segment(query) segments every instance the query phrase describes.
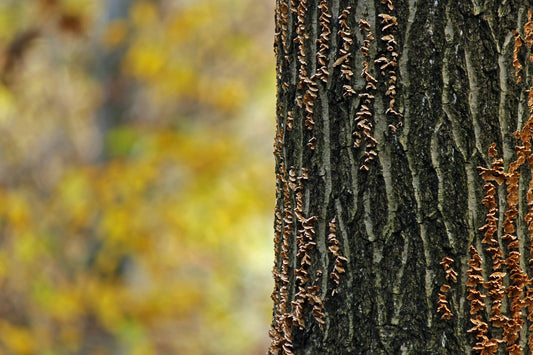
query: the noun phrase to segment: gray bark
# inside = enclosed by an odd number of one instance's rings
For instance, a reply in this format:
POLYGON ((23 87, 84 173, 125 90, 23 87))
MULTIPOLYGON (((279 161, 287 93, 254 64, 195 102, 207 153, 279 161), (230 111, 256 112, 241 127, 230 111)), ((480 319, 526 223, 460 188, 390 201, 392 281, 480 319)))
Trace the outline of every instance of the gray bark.
MULTIPOLYGON (((105 142, 107 133, 112 129, 122 123, 126 122, 130 113, 128 110, 131 105, 132 88, 133 84, 131 79, 128 78, 121 73, 121 67, 123 58, 127 51, 129 43, 126 41, 115 48, 104 48, 100 42, 95 43, 93 50, 95 54, 94 57, 94 68, 95 76, 100 80, 103 93, 103 98, 101 106, 96 114, 96 119, 98 132, 97 136, 100 141, 95 145, 94 160, 102 162, 109 158, 107 149, 105 142)), ((107 28, 113 21, 126 19, 134 0, 105 0, 105 8, 100 19, 99 27, 103 30, 107 28)))
MULTIPOLYGON (((476 341, 475 335, 466 331, 472 327, 466 283, 471 244, 482 254, 485 280, 492 270, 479 227, 485 224, 487 209, 482 203, 485 193, 477 167, 491 167, 487 150, 494 141, 506 166, 516 158, 514 131, 521 130, 529 115, 526 90, 531 84, 529 58, 530 49, 524 45, 518 54, 523 66, 521 83, 517 85, 513 63, 514 40, 512 29, 522 33, 532 1, 383 0, 277 0, 275 49, 277 61, 277 132, 275 145, 277 190, 275 229, 274 304, 271 354, 469 354, 476 341), (437 312, 439 289, 445 282, 453 287, 446 294, 453 317, 447 321, 437 312), (447 282, 441 261, 446 256, 453 258, 458 283, 447 282), (381 14, 397 17, 397 25, 384 28, 395 21, 381 14)), ((521 262, 529 276, 529 232, 521 216, 516 222, 522 253, 521 262)), ((529 354, 527 310, 523 311, 524 324, 517 342, 529 354)), ((524 201, 528 182, 520 181, 520 214, 528 209, 524 201)), ((503 184, 499 189, 500 225, 504 218, 505 192, 503 184)), ((490 328, 487 337, 502 338, 501 329, 490 328)), ((480 314, 486 320, 490 308, 489 304, 480 314)), ((507 313, 510 302, 505 300, 502 310, 507 313)), ((523 169, 523 177, 529 178, 529 170, 523 169)))

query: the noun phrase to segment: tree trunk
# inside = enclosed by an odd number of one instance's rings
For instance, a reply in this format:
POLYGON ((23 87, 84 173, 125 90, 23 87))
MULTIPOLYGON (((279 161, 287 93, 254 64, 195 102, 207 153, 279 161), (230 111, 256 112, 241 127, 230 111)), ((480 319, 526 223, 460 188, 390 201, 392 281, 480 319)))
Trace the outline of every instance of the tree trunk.
MULTIPOLYGON (((124 40, 120 45, 110 48, 102 45, 101 40, 93 44, 93 50, 95 54, 94 73, 99 80, 103 91, 102 103, 96 115, 97 133, 98 144, 95 145, 94 160, 100 162, 106 161, 109 157, 109 153, 106 144, 106 137, 110 130, 121 124, 127 122, 131 114, 128 109, 131 105, 132 88, 133 84, 131 79, 124 75, 121 69, 122 62, 128 49, 128 41, 124 40)), ((105 11, 103 11, 100 19, 99 26, 102 30, 102 34, 114 21, 126 20, 128 16, 134 0, 104 0, 105 11)))
POLYGON ((517 274, 531 278, 528 212, 531 170, 528 164, 530 131, 524 128, 530 117, 527 89, 531 86, 531 23, 527 13, 533 1, 519 0, 486 1, 426 0, 277 0, 275 49, 277 60, 277 131, 275 147, 277 185, 275 218, 274 315, 271 331, 271 354, 446 354, 495 353, 494 343, 500 352, 532 353, 528 345, 530 320, 529 281, 517 282, 517 274), (495 249, 503 251, 503 265, 498 269, 495 249), (489 280, 499 280, 501 289, 490 289, 489 280), (493 142, 503 161, 502 167, 495 151, 487 152, 493 142), (521 252, 515 264, 510 261, 513 251, 521 252), (500 323, 492 317, 500 310, 503 319, 500 323), (525 45, 514 49, 520 35, 525 45), (490 207, 497 221, 487 218, 490 207), (505 276, 494 275, 494 271, 506 272, 505 276), (516 145, 524 148, 517 156, 516 145), (486 238, 493 231, 493 243, 486 238), (517 217, 511 213, 516 206, 517 217), (487 202, 494 195, 494 203, 487 202))

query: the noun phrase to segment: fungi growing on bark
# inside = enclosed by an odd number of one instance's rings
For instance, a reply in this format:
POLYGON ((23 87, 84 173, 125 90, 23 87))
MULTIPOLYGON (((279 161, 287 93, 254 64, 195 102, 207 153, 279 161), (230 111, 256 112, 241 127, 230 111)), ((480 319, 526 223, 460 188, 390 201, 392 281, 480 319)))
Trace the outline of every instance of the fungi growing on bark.
POLYGON ((355 138, 354 143, 354 148, 360 148, 363 139, 366 144, 365 151, 365 158, 362 165, 360 166, 360 170, 369 171, 368 164, 378 155, 374 150, 377 144, 377 140, 372 136, 373 126, 371 119, 373 115, 371 109, 374 100, 374 96, 370 94, 370 90, 376 90, 376 85, 378 81, 369 73, 370 69, 368 60, 370 47, 371 42, 374 38, 370 29, 370 25, 365 19, 360 19, 359 25, 361 32, 366 33, 366 38, 363 42, 361 49, 362 54, 365 59, 362 64, 363 68, 361 72, 361 77, 365 79, 366 84, 364 88, 364 93, 359 94, 360 103, 358 111, 354 120, 357 129, 352 133, 355 138))
POLYGON ((329 73, 327 70, 327 52, 329 49, 329 44, 331 31, 329 27, 330 25, 330 20, 331 16, 328 12, 327 2, 322 0, 319 6, 318 6, 321 12, 319 19, 319 23, 321 28, 321 33, 317 42, 319 49, 316 55, 317 61, 320 66, 317 70, 317 73, 313 76, 327 84, 329 73))
POLYGON ((522 70, 522 66, 519 60, 518 55, 520 51, 520 49, 522 45, 522 41, 519 33, 515 30, 513 30, 513 34, 515 39, 515 42, 513 54, 513 65, 515 68, 515 75, 517 78, 516 84, 517 82, 517 84, 521 82, 522 78, 520 74, 521 70, 522 70))
MULTIPOLYGON (((445 319, 449 319, 454 315, 451 311, 448 306, 448 302, 446 297, 446 293, 452 288, 447 284, 443 284, 440 288, 440 292, 442 292, 438 294, 438 300, 437 304, 438 304, 437 312, 442 314, 441 318, 445 319)), ((453 282, 457 282, 457 274, 451 266, 454 260, 448 257, 444 257, 440 263, 445 271, 446 276, 446 280, 453 282)))
MULTIPOLYGON (((391 1, 382 2, 388 6, 388 14, 384 13, 377 15, 381 20, 382 29, 381 30, 384 35, 381 38, 382 42, 386 45, 387 52, 373 62, 379 66, 380 73, 384 77, 388 87, 385 94, 389 99, 389 106, 385 112, 386 114, 395 117, 400 121, 395 124, 400 126, 403 115, 395 109, 395 103, 397 76, 396 70, 398 63, 397 43, 394 36, 397 30, 398 24, 396 16, 391 15, 394 8, 391 1)), ((391 131, 396 132, 397 126, 393 125, 395 127, 391 131)))
POLYGON ((333 281, 335 285, 332 291, 331 295, 333 296, 337 291, 338 286, 340 282, 340 275, 345 272, 344 264, 347 262, 347 258, 342 255, 340 251, 339 243, 336 236, 336 221, 334 217, 329 223, 328 247, 328 251, 334 259, 334 265, 332 270, 330 274, 330 277, 333 281))
POLYGON ((341 66, 341 72, 340 77, 349 83, 343 86, 344 90, 343 97, 346 98, 356 93, 351 86, 351 81, 353 73, 350 63, 350 59, 352 55, 351 48, 353 41, 351 34, 351 30, 346 21, 350 13, 351 7, 346 7, 348 8, 344 9, 338 19, 339 21, 340 29, 337 34, 339 35, 342 41, 342 45, 339 49, 339 57, 332 66, 334 67, 341 66))
MULTIPOLYGON (((469 247, 472 257, 469 263, 468 276, 468 299, 471 303, 471 314, 476 314, 485 308, 485 297, 490 301, 490 325, 484 322, 480 314, 470 320, 475 325, 468 331, 475 334, 477 341, 472 350, 485 354, 496 354, 500 343, 506 343, 506 351, 510 354, 522 354, 522 347, 519 341, 520 336, 526 333, 522 330, 524 323, 523 310, 527 309, 527 320, 533 323, 533 294, 532 281, 527 272, 521 264, 523 247, 521 245, 516 226, 520 213, 519 206, 520 202, 519 183, 521 178, 520 167, 527 166, 533 177, 533 155, 531 149, 533 134, 533 88, 529 88, 528 102, 530 115, 520 131, 513 134, 518 141, 516 148, 516 160, 509 162, 506 170, 504 159, 499 158, 495 142, 489 147, 488 156, 492 159, 491 168, 477 167, 484 182, 485 196, 482 201, 487 210, 485 225, 478 229, 483 233, 482 243, 487 253, 491 255, 492 269, 488 281, 482 280, 483 262, 474 247, 469 247), (499 226, 497 195, 499 185, 505 188, 506 196, 506 203, 503 222, 499 226), (488 338, 487 332, 497 328, 501 329, 501 339, 488 338), (478 288, 479 284, 487 291, 486 295, 478 288), (501 309, 506 300, 507 306, 501 309)), ((515 42, 513 56, 513 64, 518 83, 522 82, 520 74, 523 68, 518 55, 523 42, 530 48, 533 43, 533 31, 532 12, 528 11, 528 21, 524 27, 525 38, 523 41, 518 31, 513 31, 515 42)), ((526 194, 525 220, 529 234, 529 267, 533 265, 533 178, 531 177, 526 194)), ((529 333, 528 346, 533 349, 533 330, 531 326, 527 331, 529 333)), ((489 273, 489 265, 484 265, 485 271, 489 273)))
MULTIPOLYGON (((533 18, 532 20, 533 14, 533 10, 530 9, 528 12, 528 20, 526 24, 524 26, 524 41, 530 49, 533 45, 533 18)), ((530 59, 531 61, 531 56, 530 59)))

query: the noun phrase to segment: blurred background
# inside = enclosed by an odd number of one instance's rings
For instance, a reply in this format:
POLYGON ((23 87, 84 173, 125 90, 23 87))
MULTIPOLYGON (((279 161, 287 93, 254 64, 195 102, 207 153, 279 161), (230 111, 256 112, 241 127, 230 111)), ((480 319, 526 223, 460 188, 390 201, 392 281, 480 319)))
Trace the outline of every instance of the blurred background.
POLYGON ((272 221, 274 198, 274 180, 272 150, 275 101, 273 43, 273 0, 0 0, 0 355, 38 355, 265 354, 271 313, 272 221))

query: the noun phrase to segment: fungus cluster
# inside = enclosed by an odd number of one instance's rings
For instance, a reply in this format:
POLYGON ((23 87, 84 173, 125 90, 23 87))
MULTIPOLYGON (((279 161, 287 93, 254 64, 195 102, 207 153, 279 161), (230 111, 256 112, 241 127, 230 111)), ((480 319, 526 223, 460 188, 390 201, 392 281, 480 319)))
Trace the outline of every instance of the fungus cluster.
MULTIPOLYGON (((273 271, 276 286, 272 295, 273 300, 276 306, 274 320, 270 332, 271 341, 270 354, 278 354, 280 351, 285 354, 292 354, 292 327, 296 326, 303 330, 305 325, 304 318, 304 308, 306 303, 312 305, 311 313, 320 326, 324 323, 323 303, 319 296, 319 287, 315 285, 308 285, 309 278, 308 269, 311 264, 310 252, 316 245, 314 239, 315 229, 314 225, 318 217, 314 216, 307 218, 303 215, 303 197, 304 183, 308 178, 308 169, 301 168, 301 174, 297 176, 295 168, 291 167, 287 173, 283 160, 279 165, 277 192, 282 195, 283 210, 276 206, 275 215, 275 235, 274 240, 276 253, 280 255, 281 261, 279 270, 273 271), (297 232, 296 241, 297 249, 296 256, 298 267, 294 272, 297 291, 291 301, 288 294, 290 274, 289 265, 289 253, 291 236, 295 226, 300 227, 297 232), (295 196, 296 206, 291 203, 291 196, 295 196)), ((322 272, 318 272, 318 278, 322 272)))
MULTIPOLYGON (((472 333, 475 337, 477 342, 472 349, 486 355, 491 355, 496 354, 499 344, 504 342, 506 338, 502 339, 490 338, 487 335, 489 328, 489 324, 483 320, 482 316, 478 313, 487 307, 484 301, 487 297, 479 288, 487 288, 487 284, 484 280, 482 274, 482 260, 475 247, 470 246, 469 251, 471 255, 471 259, 468 263, 469 267, 467 271, 468 278, 466 283, 468 295, 466 299, 470 301, 470 313, 473 317, 469 319, 473 325, 467 332, 472 333)), ((491 316, 492 326, 495 326, 496 319, 501 318, 499 306, 494 309, 494 301, 491 316)), ((501 279, 506 273, 496 272, 491 275, 491 279, 501 279)), ((513 355, 517 345, 514 344, 507 348, 513 355)), ((506 324, 502 322, 500 326, 506 324)), ((513 342, 515 340, 508 338, 513 342)))
MULTIPOLYGON (((306 218, 303 214, 303 193, 304 181, 308 180, 308 173, 307 169, 302 169, 300 177, 296 178, 294 172, 289 172, 289 177, 295 192, 296 207, 294 213, 300 227, 297 232, 297 253, 296 257, 299 263, 299 268, 295 270, 296 280, 298 291, 295 295, 295 300, 291 303, 293 307, 292 317, 294 325, 302 329, 305 327, 303 308, 306 301, 313 306, 312 310, 312 314, 314 318, 320 326, 324 323, 325 314, 323 312, 323 305, 322 301, 318 295, 320 290, 316 283, 316 279, 314 285, 307 285, 309 280, 308 269, 311 264, 311 258, 310 253, 316 245, 314 236, 316 232, 315 227, 318 216, 313 216, 306 218)), ((321 277, 321 271, 318 271, 317 277, 321 277)))
MULTIPOLYGON (((276 117, 276 134, 274 142, 274 154, 276 161, 276 165, 280 167, 276 174, 276 195, 277 199, 275 209, 275 226, 274 241, 275 255, 281 255, 280 244, 285 249, 283 258, 287 259, 287 242, 283 240, 283 216, 280 206, 283 202, 282 195, 284 194, 286 182, 284 169, 282 152, 284 131, 283 126, 283 106, 280 100, 278 91, 276 117)), ((274 266, 272 273, 275 283, 271 298, 276 306, 275 315, 271 328, 269 332, 272 340, 271 352, 273 353, 284 346, 288 349, 284 339, 284 331, 287 327, 287 323, 283 316, 285 312, 286 308, 288 277, 288 272, 287 265, 282 261, 280 269, 274 266)), ((286 28, 286 17, 281 14, 288 9, 283 9, 283 2, 278 2, 276 9, 276 33, 274 47, 274 51, 277 58, 277 64, 276 73, 279 85, 282 79, 281 72, 281 55, 280 51, 286 49, 284 44, 282 32, 282 28, 286 28)))
POLYGON ((350 28, 346 22, 350 13, 351 7, 346 7, 342 12, 338 19, 339 19, 340 30, 337 33, 341 39, 342 44, 339 50, 339 57, 332 66, 336 67, 340 65, 341 72, 340 77, 348 82, 343 86, 344 92, 342 97, 346 98, 355 94, 355 92, 351 85, 351 80, 353 73, 350 63, 351 55, 351 48, 353 41, 350 28))
MULTIPOLYGON (((385 79, 388 86, 385 94, 389 99, 389 106, 385 113, 399 120, 397 124, 399 127, 401 124, 402 114, 395 109, 395 103, 397 76, 396 69, 398 65, 398 56, 397 49, 398 45, 394 36, 398 27, 397 17, 392 15, 394 8, 391 0, 382 0, 383 4, 387 5, 388 13, 384 13, 377 15, 381 20, 382 29, 381 30, 383 35, 381 39, 386 48, 386 52, 379 58, 374 61, 375 64, 379 66, 380 73, 385 79)), ((390 125, 391 130, 396 131, 397 126, 395 125, 390 125)))
MULTIPOLYGON (((446 293, 452 288, 447 284, 443 284, 440 289, 440 293, 438 295, 438 307, 437 311, 442 314, 441 318, 446 319, 450 319, 453 315, 451 311, 448 306, 448 302, 446 298, 446 293)), ((446 275, 446 280, 450 282, 457 282, 457 274, 451 266, 454 260, 448 257, 444 257, 440 264, 442 265, 446 275)))
POLYGON ((366 144, 365 159, 360 169, 365 171, 369 170, 368 165, 377 155, 374 149, 377 145, 377 141, 372 135, 372 124, 371 119, 373 115, 370 108, 373 106, 374 96, 369 93, 376 90, 377 81, 369 72, 369 64, 368 60, 371 41, 375 39, 370 29, 370 25, 365 19, 360 19, 359 24, 361 32, 366 33, 366 38, 363 42, 361 49, 362 54, 365 59, 362 64, 363 68, 360 76, 365 79, 366 84, 363 93, 359 94, 360 103, 359 110, 356 114, 355 123, 357 129, 353 133, 355 138, 354 147, 359 148, 363 139, 365 140, 366 144))
MULTIPOLYGON (((533 11, 530 9, 528 12, 528 20, 526 24, 524 26, 524 41, 530 49, 533 45, 533 21, 532 19, 533 15, 533 11)), ((530 57, 530 61, 533 61, 531 59, 530 57)))
POLYGON ((297 178, 293 167, 289 172, 289 180, 290 188, 295 191, 296 208, 294 209, 294 213, 301 226, 306 222, 306 228, 298 230, 297 241, 298 250, 297 255, 299 262, 299 268, 295 270, 296 282, 299 290, 295 296, 295 300, 291 302, 293 309, 293 323, 301 329, 305 326, 303 316, 303 308, 306 297, 306 293, 303 287, 308 282, 308 273, 307 269, 311 264, 309 252, 316 244, 313 240, 313 232, 310 230, 313 228, 314 220, 307 221, 303 215, 303 180, 307 180, 307 171, 303 170, 301 176, 297 178))
POLYGON ((275 353, 281 349, 287 354, 292 354, 292 338, 291 334, 292 318, 288 311, 289 298, 288 294, 289 280, 289 253, 291 233, 293 226, 293 221, 289 181, 287 181, 287 172, 283 161, 279 164, 278 180, 281 183, 283 208, 282 213, 278 213, 281 223, 276 222, 276 231, 278 242, 281 246, 277 251, 281 258, 281 265, 279 271, 275 270, 273 272, 276 285, 272 298, 276 304, 276 310, 273 324, 270 331, 270 335, 272 342, 270 352, 275 353))
MULTIPOLYGON (((270 331, 271 344, 269 354, 293 354, 292 332, 294 327, 305 328, 304 313, 306 305, 310 307, 311 314, 320 327, 326 321, 318 283, 322 271, 318 270, 314 283, 309 281, 309 268, 311 264, 311 252, 316 244, 314 238, 317 216, 305 217, 303 210, 303 198, 304 184, 308 177, 307 169, 302 168, 299 175, 294 167, 287 168, 284 160, 283 147, 284 134, 293 129, 295 119, 293 109, 285 110, 279 96, 276 118, 277 131, 274 146, 274 153, 277 169, 276 184, 275 233, 274 237, 275 251, 278 259, 273 271, 275 283, 272 299, 275 305, 273 322, 270 331), (290 290, 289 283, 294 279, 296 290, 290 290), (290 264, 290 257, 296 258, 296 264, 290 264)), ((289 62, 288 51, 290 41, 294 42, 297 55, 298 80, 295 88, 301 93, 294 98, 297 106, 304 111, 305 126, 311 130, 314 124, 313 118, 314 102, 318 95, 318 83, 321 79, 326 84, 328 75, 326 61, 330 33, 329 24, 331 15, 328 14, 327 1, 322 1, 319 7, 321 11, 320 21, 322 32, 316 43, 320 48, 317 58, 320 67, 311 80, 308 76, 308 65, 306 61, 305 46, 309 37, 305 25, 305 18, 307 14, 306 0, 298 1, 291 0, 289 5, 287 1, 278 1, 276 11, 276 36, 274 48, 277 59, 278 96, 283 89, 289 90, 289 82, 282 83, 282 69, 284 61, 289 62), (294 38, 288 39, 288 24, 291 13, 295 19, 296 27, 294 38)), ((317 138, 313 137, 306 143, 310 149, 314 149, 317 138)))
POLYGON ((299 228, 296 238, 298 250, 297 251, 297 258, 300 263, 300 267, 295 270, 297 284, 304 286, 308 280, 308 274, 307 269, 311 264, 310 252, 316 244, 314 240, 315 229, 314 225, 318 217, 316 216, 305 218, 303 214, 303 181, 308 179, 307 173, 307 169, 302 169, 302 175, 296 179, 293 168, 291 169, 290 176, 295 193, 296 207, 294 213, 301 228, 299 228), (298 184, 296 184, 296 180, 298 180, 298 184))
POLYGON ((297 21, 296 33, 297 35, 294 41, 297 45, 297 55, 298 61, 300 65, 298 75, 299 80, 298 84, 298 88, 301 89, 307 80, 307 64, 305 56, 305 42, 310 36, 306 33, 305 22, 305 16, 307 9, 306 4, 306 0, 302 0, 304 1, 300 1, 297 8, 292 7, 292 11, 296 13, 297 21))
MULTIPOLYGON (((513 65, 515 68, 515 75, 517 78, 517 85, 521 82, 522 78, 520 74, 523 68, 518 56, 523 43, 525 43, 530 49, 533 45, 533 11, 530 9, 528 12, 528 20, 524 27, 524 38, 523 41, 518 31, 514 30, 512 32, 514 36, 515 42, 513 54, 513 65)), ((530 54, 529 60, 533 63, 533 54, 530 54)), ((532 94, 530 90, 530 100, 532 94)))
POLYGON ((334 264, 332 272, 330 273, 330 277, 333 281, 335 285, 332 291, 332 296, 336 294, 340 279, 340 275, 345 272, 344 265, 347 261, 347 258, 342 255, 339 251, 340 250, 339 243, 336 236, 336 222, 334 217, 329 223, 328 250, 334 259, 334 264))
POLYGON ((389 11, 393 11, 394 10, 394 6, 393 5, 392 0, 381 0, 382 4, 386 5, 388 7, 389 11))
MULTIPOLYGON (((470 319, 474 326, 468 331, 475 334, 477 342, 472 349, 482 354, 497 354, 499 344, 506 343, 506 351, 511 354, 522 354, 523 349, 518 341, 524 324, 523 312, 527 311, 527 321, 533 323, 533 281, 520 263, 522 258, 520 240, 516 231, 516 225, 520 212, 518 208, 519 202, 519 183, 521 176, 519 169, 525 165, 533 173, 532 141, 533 137, 533 88, 530 88, 528 102, 530 116, 521 131, 514 133, 519 142, 515 148, 517 159, 509 163, 506 170, 503 158, 499 158, 494 142, 489 148, 488 155, 492 159, 491 168, 478 167, 480 175, 485 182, 484 186, 485 194, 482 203, 488 210, 484 225, 479 229, 483 234, 482 244, 491 258, 492 269, 488 280, 484 280, 482 274, 482 261, 474 246, 470 247, 471 258, 467 275, 468 299, 471 303, 470 313, 476 316, 470 319), (504 219, 500 226, 498 218, 497 189, 499 185, 505 187, 507 207, 503 214, 504 219), (479 312, 485 308, 485 298, 490 299, 490 319, 485 322, 479 312), (488 330, 501 328, 501 339, 487 338, 488 330), (502 303, 507 300, 507 310, 502 309, 502 303), (496 236, 501 231, 501 243, 496 236)), ((532 10, 528 14, 528 21, 524 27, 525 36, 523 40, 518 31, 513 31, 515 46, 513 54, 513 65, 516 70, 517 84, 522 80, 520 73, 523 67, 519 58, 520 48, 524 42, 530 50, 533 45, 533 31, 532 10)), ((526 195, 527 211, 524 217, 529 234, 529 267, 533 269, 533 177, 529 182, 526 195)), ((529 327, 528 347, 533 350, 533 326, 529 327)), ((528 58, 533 63, 533 54, 528 58)), ((439 310, 444 309, 439 302, 439 310)))
POLYGON ((318 89, 317 84, 308 77, 305 49, 305 41, 309 39, 309 35, 306 31, 305 22, 305 17, 307 10, 307 0, 301 0, 295 10, 297 19, 296 36, 294 42, 298 45, 297 50, 297 56, 300 66, 298 70, 298 80, 297 88, 304 91, 304 97, 296 97, 296 102, 299 107, 304 109, 305 113, 305 126, 310 130, 312 130, 314 126, 313 116, 314 108, 314 102, 317 96, 318 89))
POLYGON ((315 320, 319 325, 322 329, 322 326, 325 322, 325 316, 323 302, 318 294, 319 294, 320 290, 319 285, 307 286, 307 299, 313 306, 312 310, 312 314, 315 320))
POLYGON ((289 9, 288 5, 285 1, 281 0, 277 6, 276 11, 276 27, 280 34, 281 42, 284 53, 288 53, 287 46, 287 31, 288 21, 289 9))
POLYGON ((294 120, 293 116, 293 112, 292 111, 288 111, 287 114, 286 129, 287 131, 291 131, 293 127, 294 120))
MULTIPOLYGON (((468 276, 466 285, 467 287, 467 298, 470 302, 470 314, 474 316, 475 315, 486 307, 486 305, 483 301, 487 297, 477 289, 478 285, 482 285, 484 281, 482 274, 482 259, 474 246, 470 246, 469 250, 471 257, 468 263, 469 269, 465 272, 468 276)), ((475 326, 467 332, 473 332, 478 340, 485 335, 488 328, 487 323, 480 322, 480 318, 476 320, 477 319, 470 319, 475 326)))
MULTIPOLYGON (((289 9, 287 3, 282 0, 276 3, 275 14, 275 35, 274 50, 278 63, 276 70, 276 75, 278 80, 282 80, 282 67, 280 63, 282 59, 288 60, 287 38, 288 20, 289 9), (280 47, 282 52, 280 54, 280 47)), ((284 82, 283 87, 287 88, 288 84, 284 82)))
POLYGON ((321 33, 319 38, 317 42, 319 49, 316 55, 319 66, 316 73, 314 77, 326 83, 329 75, 327 68, 327 52, 329 49, 329 44, 331 31, 329 27, 331 15, 328 12, 327 2, 323 0, 319 5, 319 8, 321 12, 319 19, 321 29, 321 33))
POLYGON ((515 68, 515 75, 517 78, 517 84, 521 82, 522 78, 520 74, 521 70, 522 70, 522 66, 518 57, 519 52, 522 45, 522 42, 520 34, 515 30, 513 30, 513 33, 515 41, 514 49, 513 54, 513 65, 515 68))

